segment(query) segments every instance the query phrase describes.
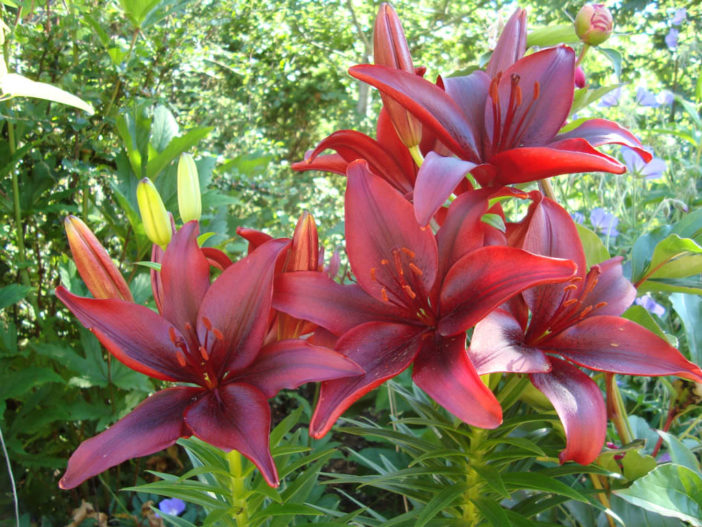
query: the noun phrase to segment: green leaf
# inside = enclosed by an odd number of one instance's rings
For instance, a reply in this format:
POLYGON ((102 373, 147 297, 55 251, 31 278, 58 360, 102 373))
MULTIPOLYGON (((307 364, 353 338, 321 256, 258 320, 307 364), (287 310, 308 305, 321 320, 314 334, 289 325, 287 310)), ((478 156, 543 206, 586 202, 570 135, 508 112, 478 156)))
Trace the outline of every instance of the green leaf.
POLYGON ((649 268, 654 272, 648 278, 683 278, 697 274, 702 273, 702 247, 692 239, 688 238, 682 238, 676 234, 672 234, 656 245, 649 268))
POLYGON ((495 228, 501 232, 506 232, 506 227, 503 219, 500 215, 491 213, 486 213, 481 217, 481 221, 495 228))
POLYGON ((617 79, 621 78, 622 62, 622 58, 621 54, 617 51, 609 48, 595 47, 595 49, 605 56, 610 62, 614 68, 617 79))
POLYGON ((622 317, 637 323, 662 338, 668 340, 666 335, 649 312, 644 307, 635 304, 628 308, 622 315, 622 317))
POLYGON ((179 133, 179 127, 172 113, 165 107, 159 104, 154 111, 151 129, 151 143, 158 152, 163 151, 168 145, 179 133))
POLYGON ((537 490, 565 496, 575 500, 590 503, 590 502, 584 495, 560 481, 548 476, 533 472, 531 473, 523 472, 517 473, 507 473, 503 474, 503 479, 507 488, 512 488, 513 490, 528 489, 537 490))
POLYGON ((263 511, 266 516, 300 515, 315 516, 321 516, 323 513, 311 506, 306 504, 284 503, 282 504, 274 503, 270 505, 263 511))
POLYGON ((172 139, 167 147, 148 162, 146 170, 146 176, 153 180, 157 178, 161 171, 165 169, 168 164, 182 153, 188 150, 209 134, 215 128, 211 127, 200 127, 189 131, 182 136, 172 139))
POLYGON ((610 255, 606 247, 598 235, 590 229, 579 224, 576 225, 579 237, 582 243, 586 258, 586 261, 588 268, 609 259, 610 255))
POLYGON ((511 527, 512 523, 501 505, 495 501, 487 498, 471 498, 471 500, 476 506, 485 519, 494 527, 511 527))
POLYGON ((545 47, 549 47, 564 43, 578 43, 579 39, 575 32, 574 26, 571 22, 570 24, 564 24, 541 27, 529 31, 527 37, 527 48, 532 46, 545 47))
POLYGON ((627 501, 646 510, 666 516, 677 518, 698 527, 702 526, 702 477, 685 466, 673 464, 667 464, 659 466, 643 477, 637 480, 627 489, 615 491, 615 494, 627 501))
POLYGON ((668 448, 671 459, 674 464, 684 466, 694 471, 699 475, 702 476, 699 463, 694 453, 689 449, 676 437, 669 433, 660 430, 656 432, 662 437, 668 448))
POLYGON ((623 475, 629 480, 635 480, 646 475, 647 474, 656 467, 656 460, 652 457, 648 455, 643 455, 636 450, 631 449, 627 451, 621 461, 623 469, 623 475))
POLYGON ((506 487, 499 471, 491 466, 487 465, 480 466, 478 465, 472 465, 471 467, 489 487, 495 491, 501 498, 506 499, 510 498, 510 494, 506 487))
POLYGON ((4 309, 18 302, 27 296, 27 295, 32 289, 32 287, 18 284, 10 284, 10 285, 0 288, 0 310, 4 309))
POLYGON ((47 383, 63 383, 65 380, 50 368, 38 367, 34 366, 18 371, 7 371, 0 375, 0 400, 20 397, 32 388, 47 383))
POLYGON ((21 75, 13 73, 8 73, 0 78, 0 90, 4 94, 12 97, 19 96, 23 96, 41 99, 55 102, 81 109, 91 115, 95 113, 93 106, 78 97, 50 84, 34 81, 21 75))
POLYGON ((425 525, 438 514, 448 507, 460 496, 467 490, 466 484, 456 484, 445 488, 440 492, 432 497, 421 510, 416 520, 415 527, 422 527, 425 525))
POLYGON ((674 309, 684 324, 689 352, 689 358, 697 364, 702 364, 702 323, 702 296, 678 293, 670 294, 670 300, 674 309))
POLYGON ((604 86, 594 89, 587 87, 587 86, 574 91, 573 103, 569 116, 574 114, 598 100, 608 93, 623 85, 621 84, 614 84, 616 85, 604 86))

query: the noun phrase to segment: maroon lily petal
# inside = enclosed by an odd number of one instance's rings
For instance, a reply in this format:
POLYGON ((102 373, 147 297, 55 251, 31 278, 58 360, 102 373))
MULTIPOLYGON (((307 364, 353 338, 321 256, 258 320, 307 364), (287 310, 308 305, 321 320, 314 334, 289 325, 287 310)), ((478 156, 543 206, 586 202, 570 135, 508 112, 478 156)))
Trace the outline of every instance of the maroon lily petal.
POLYGON ((454 191, 456 187, 476 165, 470 162, 453 157, 444 157, 431 152, 425 158, 423 163, 419 170, 414 191, 414 207, 415 217, 420 226, 424 226, 428 224, 436 212, 445 202, 454 191))
POLYGON ((496 372, 527 373, 544 373, 550 371, 551 367, 549 361, 542 351, 524 343, 524 332, 518 320, 510 313, 501 309, 496 309, 475 326, 468 354, 479 375, 496 372))
POLYGON ((578 364, 594 370, 625 374, 653 376, 674 375, 702 383, 702 369, 684 358, 681 353, 663 339, 646 329, 633 322, 620 317, 603 315, 587 317, 564 331, 548 339, 541 344, 543 349, 551 350, 578 364))
POLYGON ((258 387, 268 398, 272 397, 282 389, 294 389, 304 383, 322 381, 358 375, 363 373, 363 369, 351 360, 331 349, 314 345, 302 340, 284 340, 265 347, 261 351, 252 364, 231 380, 235 382, 244 382, 258 387))
POLYGON ((256 248, 273 239, 273 237, 266 233, 258 230, 239 226, 235 229, 237 234, 249 242, 247 254, 253 252, 256 248))
POLYGON ((596 285, 582 301, 584 305, 596 306, 596 315, 620 315, 630 306, 636 297, 636 289, 627 278, 623 276, 621 264, 623 257, 616 257, 595 265, 590 271, 599 273, 596 285))
POLYGON ((83 442, 69 459, 67 469, 59 483, 60 488, 67 489, 74 488, 87 479, 100 473, 128 459, 149 455, 164 449, 174 444, 178 438, 190 435, 185 426, 183 416, 186 409, 202 390, 195 388, 177 387, 160 391, 151 396, 138 405, 133 411, 106 430, 98 435, 83 442))
POLYGON ((223 270, 233 263, 227 254, 220 250, 212 247, 205 247, 200 249, 206 258, 209 265, 217 268, 223 270))
POLYGON ((526 48, 526 10, 517 8, 505 25, 501 33, 496 46, 486 69, 487 73, 490 77, 495 77, 498 73, 506 70, 524 55, 526 48))
POLYGON ((465 334, 450 338, 443 338, 436 336, 433 340, 427 340, 415 360, 413 370, 413 381, 443 407, 457 417, 470 425, 485 428, 496 428, 502 421, 502 411, 499 403, 493 394, 480 378, 469 358, 465 348, 465 334))
POLYGON ((163 288, 162 301, 163 317, 170 321, 185 335, 189 333, 186 329, 186 323, 193 327, 195 322, 200 304, 210 285, 209 274, 209 263, 197 244, 199 229, 197 221, 192 221, 187 223, 174 235, 163 256, 161 268, 161 277, 163 288))
MULTIPOLYGON (((464 76, 441 78, 445 91, 456 103, 462 111, 468 123, 483 123, 484 119, 485 106, 487 101, 490 83, 490 79, 489 75, 482 71, 478 70, 468 75, 464 76)), ((476 134, 475 139, 478 153, 482 155, 483 149, 483 138, 481 134, 476 134)))
POLYGON ((412 295, 426 296, 431 290, 437 271, 437 250, 435 238, 430 229, 422 228, 416 223, 412 205, 387 183, 370 172, 366 163, 361 160, 350 164, 347 175, 348 181, 345 200, 346 216, 345 231, 350 264, 360 286, 377 299, 399 305, 407 305, 406 298, 412 295))
POLYGON ((537 256, 516 248, 497 246, 491 246, 482 248, 467 254, 452 266, 446 276, 441 290, 440 303, 440 311, 441 317, 438 324, 438 333, 443 336, 455 335, 473 326, 491 311, 514 295, 527 288, 546 283, 561 282, 571 277, 575 271, 575 266, 570 260, 554 259, 537 256))
POLYGON ((485 107, 485 149, 490 151, 488 159, 492 163, 492 154, 522 145, 531 146, 543 145, 552 140, 564 123, 572 105, 573 96, 575 55, 573 50, 565 46, 559 46, 534 53, 521 59, 504 71, 501 76, 493 81, 497 83, 496 90, 491 89, 491 99, 485 107))
POLYGON ((551 401, 564 427, 566 438, 566 449, 558 455, 561 463, 571 460, 584 465, 593 462, 600 453, 605 441, 607 422, 605 402, 598 386, 585 374, 575 367, 558 359, 552 358, 552 371, 548 373, 530 375, 531 382, 551 401))
POLYGON ((275 281, 273 307, 296 318, 310 321, 328 330, 335 335, 339 336, 354 327, 369 321, 394 321, 404 318, 409 322, 415 319, 414 314, 387 303, 378 301, 356 285, 341 285, 329 278, 326 273, 316 272, 297 272, 281 274, 275 281))
POLYGON ((618 144, 627 146, 635 150, 642 158, 645 162, 649 162, 653 157, 651 153, 641 148, 641 142, 629 131, 618 124, 604 119, 592 119, 586 121, 576 128, 568 132, 556 136, 553 141, 558 141, 571 138, 582 138, 595 147, 606 144, 618 144))
POLYGON ((349 163, 357 159, 365 159, 374 172, 404 194, 412 190, 412 181, 414 173, 407 173, 392 154, 375 140, 360 132, 353 130, 341 130, 335 132, 320 142, 313 152, 312 157, 327 149, 334 149, 349 163))
POLYGON ((321 438, 330 430, 334 423, 348 407, 365 394, 388 379, 397 375, 406 369, 414 359, 420 348, 422 335, 427 329, 423 327, 379 322, 369 322, 353 329, 346 333, 339 339, 336 349, 361 366, 366 373, 358 376, 322 382, 319 399, 310 424, 310 435, 315 438, 321 438))
POLYGON ((251 363, 260 349, 268 326, 272 299, 272 283, 276 261, 284 248, 288 246, 288 240, 271 240, 259 247, 249 255, 228 267, 214 282, 203 299, 197 319, 197 331, 199 342, 204 343, 207 337, 209 358, 212 362, 214 371, 221 376, 227 370, 241 369, 251 363), (219 330, 221 339, 215 338, 214 329, 219 330))
POLYGON ((304 171, 315 170, 336 173, 344 176, 349 162, 338 154, 332 154, 320 156, 312 156, 312 151, 308 151, 305 156, 305 160, 291 164, 291 168, 296 171, 304 171))
POLYGON ((620 174, 625 172, 626 168, 617 160, 592 148, 584 139, 572 138, 539 147, 523 147, 510 149, 499 153, 491 158, 490 162, 496 169, 492 180, 485 180, 484 185, 495 186, 529 182, 562 174, 599 171, 620 174))
POLYGON ((376 125, 376 132, 377 142, 388 152, 393 156, 404 177, 410 182, 410 190, 414 185, 415 176, 417 171, 417 166, 408 149, 400 139, 391 120, 388 112, 385 108, 381 108, 376 125))
POLYGON ((56 295, 86 327, 92 331, 113 356, 132 369, 157 379, 169 381, 178 381, 198 383, 200 378, 187 367, 180 364, 177 358, 178 349, 170 338, 170 330, 175 330, 178 338, 180 335, 173 325, 150 309, 140 305, 115 299, 99 299, 85 298, 74 295, 60 285, 56 290, 56 295))
POLYGON ((439 140, 455 153, 470 161, 477 162, 479 158, 476 138, 478 134, 474 125, 466 120, 461 109, 445 91, 428 81, 412 73, 376 65, 357 65, 349 69, 350 75, 379 89, 382 93, 391 97, 409 111, 436 134, 439 140))
POLYGON ((277 471, 269 449, 270 409, 265 395, 256 387, 241 383, 228 383, 205 395, 192 404, 185 413, 185 421, 195 436, 212 445, 225 450, 236 450, 252 461, 261 472, 267 483, 272 487, 277 487, 279 483, 277 471))

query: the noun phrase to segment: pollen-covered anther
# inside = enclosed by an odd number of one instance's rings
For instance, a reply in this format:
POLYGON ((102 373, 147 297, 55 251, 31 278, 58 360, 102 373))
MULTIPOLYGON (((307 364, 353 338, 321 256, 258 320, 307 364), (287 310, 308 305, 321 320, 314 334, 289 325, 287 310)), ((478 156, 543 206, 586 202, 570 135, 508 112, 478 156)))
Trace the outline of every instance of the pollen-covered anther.
POLYGON ((402 287, 405 292, 411 299, 415 299, 417 295, 416 294, 409 285, 403 285, 402 287))
POLYGON ((608 304, 606 301, 602 301, 598 303, 594 306, 594 309, 599 309, 606 306, 608 304))
POLYGON ((572 298, 562 303, 563 307, 566 307, 574 304, 578 302, 578 299, 574 298, 572 298))
POLYGON ((383 299, 385 302, 389 302, 389 298, 387 293, 387 289, 384 287, 382 288, 381 289, 381 295, 383 299))
POLYGON ((209 360, 209 354, 205 347, 203 346, 199 346, 199 351, 202 358, 202 359, 206 361, 209 360))
POLYGON ((402 247, 401 250, 404 253, 411 259, 414 259, 416 255, 413 251, 405 247, 402 247))
POLYGON ((178 362, 181 367, 185 367, 187 363, 186 358, 184 353, 181 349, 177 349, 179 350, 176 350, 176 358, 178 362))
POLYGON ((212 325, 210 320, 206 317, 202 317, 203 324, 205 327, 207 331, 212 331, 212 325))
POLYGON ((223 333, 219 330, 217 328, 213 328, 212 331, 213 334, 215 338, 219 341, 223 341, 224 339, 223 333))
POLYGON ((412 272, 416 274, 417 276, 421 276, 423 275, 423 271, 417 267, 414 263, 410 262, 408 265, 408 266, 412 272))
POLYGON ((540 83, 537 81, 535 81, 534 84, 534 94, 533 98, 536 99, 538 99, 540 95, 540 83))
POLYGON ((371 278, 373 281, 377 281, 376 274, 376 268, 374 267, 373 266, 370 270, 370 274, 371 278))
POLYGON ((171 342, 175 345, 179 344, 178 343, 178 339, 176 335, 175 330, 173 327, 169 327, 168 331, 171 342))
POLYGON ((590 306, 585 307, 579 316, 579 319, 582 319, 589 315, 592 310, 593 310, 593 306, 592 305, 588 305, 590 306))
POLYGON ((389 264, 389 260, 388 260, 384 258, 380 260, 381 265, 387 265, 389 264))
POLYGON ((563 291, 566 292, 577 289, 577 286, 574 284, 569 284, 563 288, 563 291))

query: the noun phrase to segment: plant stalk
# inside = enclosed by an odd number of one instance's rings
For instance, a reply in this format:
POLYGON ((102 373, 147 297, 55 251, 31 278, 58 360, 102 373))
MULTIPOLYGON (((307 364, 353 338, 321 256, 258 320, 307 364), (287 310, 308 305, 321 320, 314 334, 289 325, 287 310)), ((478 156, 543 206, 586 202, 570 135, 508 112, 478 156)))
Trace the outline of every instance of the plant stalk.
POLYGON ((241 454, 235 450, 231 450, 226 456, 228 462, 231 479, 230 486, 232 497, 232 505, 234 518, 236 522, 237 527, 248 527, 249 523, 246 495, 246 489, 244 480, 241 454))

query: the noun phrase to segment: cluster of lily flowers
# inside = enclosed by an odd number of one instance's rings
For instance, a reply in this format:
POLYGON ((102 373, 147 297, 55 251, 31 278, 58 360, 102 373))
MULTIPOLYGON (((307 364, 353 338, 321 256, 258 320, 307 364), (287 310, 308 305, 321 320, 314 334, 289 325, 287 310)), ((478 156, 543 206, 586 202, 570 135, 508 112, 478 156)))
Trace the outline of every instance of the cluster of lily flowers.
MULTIPOLYGON (((154 453, 191 434, 224 450, 237 450, 250 459, 272 487, 280 483, 269 448, 270 410, 267 401, 279 391, 310 382, 322 382, 309 430, 314 438, 325 436, 348 407, 374 388, 412 366, 412 380, 446 410, 468 425, 486 428, 500 427, 503 412, 495 395, 480 378, 487 373, 524 374, 551 401, 564 427, 566 443, 559 460, 590 464, 600 453, 606 437, 607 408, 600 388, 581 367, 600 372, 650 376, 675 375, 702 383, 702 371, 659 336, 620 316, 635 301, 636 289, 623 275, 620 256, 589 267, 571 215, 550 196, 544 179, 561 174, 592 171, 624 173, 625 165, 594 148, 611 142, 628 147, 647 163, 652 157, 632 134, 614 122, 593 119, 560 134, 572 106, 576 66, 575 52, 564 44, 526 54, 526 12, 518 8, 505 25, 487 68, 464 76, 425 80, 423 67, 415 69, 398 15, 384 3, 375 22, 373 65, 352 66, 351 75, 379 89, 383 100, 375 139, 353 130, 336 131, 293 168, 328 171, 346 176, 345 213, 346 250, 353 280, 338 281, 338 254, 325 267, 313 218, 303 213, 291 239, 275 239, 257 230, 239 229, 249 244, 249 254, 233 263, 223 251, 198 245, 200 209, 187 197, 197 193, 191 158, 183 162, 180 210, 183 225, 177 229, 148 180, 140 184, 138 197, 147 233, 153 241, 151 283, 158 313, 133 301, 126 282, 89 228, 74 216, 65 221, 77 269, 94 297, 85 299, 59 286, 55 294, 120 362, 155 379, 177 383, 150 396, 115 425, 79 445, 59 485, 67 489, 127 459, 154 453), (530 202, 525 218, 509 223, 501 204, 508 199, 530 202), (524 192, 513 185, 537 181, 542 189, 524 192)), ((611 29, 611 20, 596 6, 588 6, 578 34, 594 43, 611 29)))

